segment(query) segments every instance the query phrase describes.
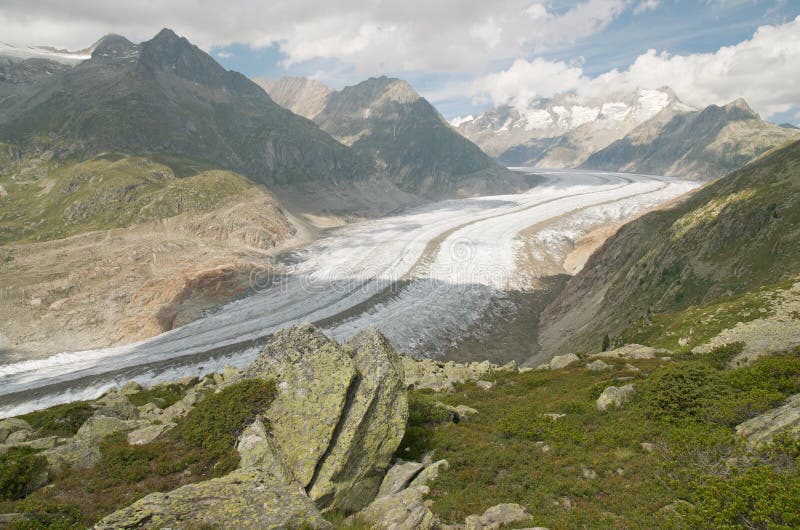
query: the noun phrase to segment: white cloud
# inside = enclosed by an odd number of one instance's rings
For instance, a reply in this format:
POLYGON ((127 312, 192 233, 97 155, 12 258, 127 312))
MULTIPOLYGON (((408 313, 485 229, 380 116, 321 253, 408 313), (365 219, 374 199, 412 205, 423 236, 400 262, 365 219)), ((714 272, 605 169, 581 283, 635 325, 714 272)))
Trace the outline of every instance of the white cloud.
POLYGON ((214 54, 218 57, 224 59, 228 59, 234 56, 231 52, 222 51, 218 51, 214 54))
POLYGON ((735 45, 723 47, 713 53, 678 55, 650 50, 640 56, 625 70, 613 70, 593 78, 584 74, 582 67, 540 59, 515 61, 507 70, 482 77, 470 85, 471 96, 487 98, 495 104, 507 103, 523 106, 533 99, 551 96, 562 91, 574 91, 582 95, 602 97, 622 91, 632 91, 638 88, 659 88, 667 85, 673 88, 682 100, 692 105, 724 104, 743 96, 753 108, 766 117, 790 110, 800 99, 800 17, 794 20, 781 25, 760 27, 751 38, 735 45))
POLYGON ((661 1, 659 0, 643 0, 638 3, 634 9, 634 14, 640 14, 649 10, 657 9, 660 5, 661 1))
POLYGON ((584 0, 565 12, 550 13, 543 3, 529 0, 506 0, 500 3, 481 0, 406 0, 402 2, 350 0, 319 2, 312 0, 228 0, 222 8, 213 0, 188 0, 123 2, 39 0, 3 0, 0 4, 1 40, 19 44, 50 44, 74 49, 84 47, 103 34, 115 31, 139 42, 151 37, 162 27, 169 27, 206 49, 221 48, 234 43, 244 43, 256 48, 276 44, 288 55, 287 65, 318 58, 335 59, 351 65, 363 75, 392 71, 483 72, 489 64, 527 54, 530 50, 572 42, 602 30, 633 0, 584 0))

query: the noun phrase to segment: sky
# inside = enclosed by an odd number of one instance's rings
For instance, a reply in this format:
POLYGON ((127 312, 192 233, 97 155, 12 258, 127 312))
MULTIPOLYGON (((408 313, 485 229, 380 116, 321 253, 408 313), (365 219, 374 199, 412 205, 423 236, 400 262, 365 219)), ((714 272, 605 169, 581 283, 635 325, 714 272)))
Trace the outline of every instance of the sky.
POLYGON ((727 103, 741 96, 767 120, 800 124, 800 1, 796 0, 447 0, 275 0, 268 2, 253 0, 170 0, 107 1, 99 0, 0 0, 0 41, 21 45, 51 45, 72 50, 85 48, 104 34, 119 33, 136 42, 149 39, 163 27, 171 28, 213 55, 222 65, 253 77, 278 78, 285 75, 313 77, 336 89, 382 74, 406 79, 448 119, 504 104, 523 107, 535 100, 568 91, 584 96, 605 98, 640 88, 672 87, 683 101, 696 107, 727 103))

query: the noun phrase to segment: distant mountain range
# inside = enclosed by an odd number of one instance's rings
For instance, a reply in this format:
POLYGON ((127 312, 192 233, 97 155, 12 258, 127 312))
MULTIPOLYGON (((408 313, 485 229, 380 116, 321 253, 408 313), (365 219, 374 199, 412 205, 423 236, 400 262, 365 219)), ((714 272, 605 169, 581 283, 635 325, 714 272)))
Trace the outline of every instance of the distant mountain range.
POLYGON ((315 121, 322 129, 369 160, 388 175, 390 180, 405 190, 426 195, 440 195, 450 190, 477 190, 508 189, 510 184, 525 187, 519 177, 504 170, 474 144, 457 133, 428 101, 423 98, 406 82, 399 79, 382 77, 369 79, 336 92, 313 80, 296 78, 283 78, 277 81, 260 81, 262 85, 276 102, 315 121))
POLYGON ((797 136, 797 129, 766 123, 741 100, 721 108, 713 105, 703 110, 697 110, 683 103, 671 89, 665 87, 657 90, 642 90, 603 99, 583 98, 570 93, 536 101, 523 109, 506 105, 489 110, 477 117, 456 118, 451 124, 504 165, 560 168, 575 167, 621 171, 645 172, 699 179, 716 178, 742 165, 759 154, 797 136))

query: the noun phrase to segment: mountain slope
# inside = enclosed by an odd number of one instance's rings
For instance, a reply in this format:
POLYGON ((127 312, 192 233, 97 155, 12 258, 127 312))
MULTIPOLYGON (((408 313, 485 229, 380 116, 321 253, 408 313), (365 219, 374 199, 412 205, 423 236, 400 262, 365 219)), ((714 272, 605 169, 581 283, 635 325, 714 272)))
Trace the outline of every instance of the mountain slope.
POLYGON ((164 30, 151 40, 136 46, 123 37, 112 35, 104 38, 96 45, 91 58, 64 72, 44 78, 24 91, 19 91, 0 106, 0 135, 5 142, 27 150, 34 144, 85 157, 108 151, 119 151, 129 154, 161 153, 201 161, 245 174, 258 182, 274 185, 311 181, 333 182, 367 176, 369 166, 310 122, 275 104, 260 87, 239 73, 227 71, 201 50, 169 30, 164 30))
POLYGON ((674 115, 662 114, 638 127, 624 138, 593 154, 580 166, 584 168, 634 172, 704 179, 716 178, 740 167, 758 155, 797 136, 796 131, 771 124, 762 120, 741 98, 723 107, 712 105, 700 111, 674 115))
POLYGON ((678 311, 725 296, 748 292, 765 285, 778 283, 800 275, 800 141, 796 141, 771 152, 750 164, 703 188, 686 201, 670 209, 654 212, 626 225, 591 257, 584 269, 569 281, 565 289, 541 316, 540 348, 549 354, 567 351, 598 350, 603 335, 617 336, 636 320, 654 313, 678 311))
POLYGON ((499 167, 475 145, 453 130, 430 103, 415 92, 409 84, 402 80, 382 77, 371 79, 329 95, 324 109, 314 118, 321 128, 355 151, 371 159, 401 188, 411 192, 432 195, 468 189, 518 189, 524 185, 515 175, 499 167))
POLYGON ((324 108, 327 96, 335 91, 318 81, 306 78, 292 77, 283 77, 277 81, 261 78, 255 78, 254 81, 266 91, 275 102, 301 116, 312 119, 324 108))

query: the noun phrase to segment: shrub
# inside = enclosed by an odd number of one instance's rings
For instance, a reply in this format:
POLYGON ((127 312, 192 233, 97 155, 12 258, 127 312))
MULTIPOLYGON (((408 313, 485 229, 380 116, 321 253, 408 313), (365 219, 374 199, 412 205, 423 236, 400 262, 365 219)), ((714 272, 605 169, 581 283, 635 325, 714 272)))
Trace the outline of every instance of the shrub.
POLYGON ((795 473, 781 473, 768 466, 756 466, 734 474, 729 478, 710 476, 698 484, 693 500, 693 506, 686 509, 686 521, 690 528, 718 528, 787 529, 800 527, 800 484, 795 473))
POLYGON ((431 428, 435 425, 452 421, 452 414, 445 409, 435 404, 435 397, 429 392, 420 391, 408 394, 408 409, 409 413, 405 433, 398 449, 397 456, 404 459, 421 459, 430 444, 432 432, 431 428))
POLYGON ((723 369, 727 367, 729 362, 737 355, 743 351, 745 343, 738 341, 737 342, 727 343, 716 347, 704 356, 711 366, 718 369, 723 369))
POLYGON ((75 402, 66 404, 59 405, 42 410, 33 412, 19 417, 28 422, 33 429, 37 430, 40 436, 53 436, 70 437, 74 435, 88 418, 92 416, 93 410, 91 406, 85 402, 75 402))
POLYGON ((38 454, 38 450, 26 447, 12 447, 4 454, 0 455, 0 500, 12 500, 22 498, 28 494, 37 476, 45 471, 47 464, 46 459, 38 454))
POLYGON ((643 404, 649 415, 654 418, 669 420, 692 418, 699 418, 702 414, 707 403, 722 392, 720 381, 719 372, 708 367, 686 362, 678 362, 661 367, 653 373, 643 386, 642 392, 643 404))

